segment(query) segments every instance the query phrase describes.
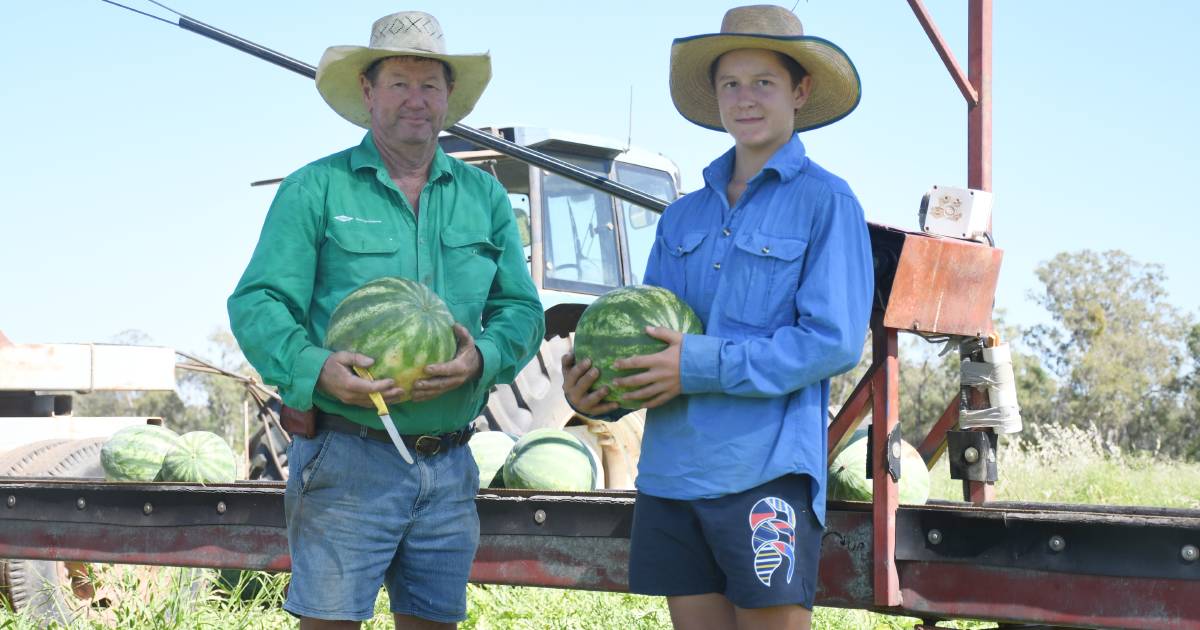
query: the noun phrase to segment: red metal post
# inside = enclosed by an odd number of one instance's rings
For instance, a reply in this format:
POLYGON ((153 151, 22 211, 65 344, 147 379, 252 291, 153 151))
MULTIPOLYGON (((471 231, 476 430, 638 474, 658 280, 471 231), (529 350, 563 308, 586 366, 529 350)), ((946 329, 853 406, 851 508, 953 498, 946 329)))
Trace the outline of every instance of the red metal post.
POLYGON ((879 606, 901 606, 899 580, 895 562, 896 510, 898 506, 898 485, 888 472, 889 437, 899 427, 899 386, 897 329, 884 327, 880 319, 872 323, 873 360, 880 366, 875 373, 872 400, 873 405, 871 435, 872 440, 873 508, 873 577, 874 603, 879 606))
POLYGON ((977 103, 968 107, 968 184, 970 188, 991 191, 991 52, 992 30, 992 0, 970 0, 968 16, 968 45, 969 51, 968 70, 970 82, 978 97, 977 103))

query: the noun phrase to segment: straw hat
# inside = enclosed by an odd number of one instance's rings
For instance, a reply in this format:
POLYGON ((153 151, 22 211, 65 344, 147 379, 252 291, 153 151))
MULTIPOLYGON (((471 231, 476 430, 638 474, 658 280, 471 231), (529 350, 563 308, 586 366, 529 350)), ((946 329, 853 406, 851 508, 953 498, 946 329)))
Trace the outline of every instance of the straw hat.
POLYGON ((671 48, 670 81, 671 96, 678 111, 692 123, 714 130, 723 130, 714 88, 710 75, 710 67, 723 53, 738 49, 760 49, 776 51, 795 59, 812 77, 811 95, 796 114, 794 128, 799 131, 817 128, 839 120, 849 114, 857 105, 861 96, 861 85, 857 71, 847 55, 836 45, 821 38, 804 35, 801 21, 788 10, 778 6, 758 5, 731 9, 724 16, 720 32, 676 39, 671 48))
POLYGON ((405 11, 386 16, 373 23, 369 46, 335 46, 327 49, 320 60, 316 75, 316 85, 323 98, 335 112, 360 127, 370 128, 370 116, 364 105, 359 76, 377 59, 396 56, 415 56, 439 60, 451 66, 454 86, 449 96, 445 127, 449 127, 463 118, 471 111, 491 78, 490 56, 486 53, 466 55, 446 55, 445 39, 440 25, 432 15, 417 11, 405 11))

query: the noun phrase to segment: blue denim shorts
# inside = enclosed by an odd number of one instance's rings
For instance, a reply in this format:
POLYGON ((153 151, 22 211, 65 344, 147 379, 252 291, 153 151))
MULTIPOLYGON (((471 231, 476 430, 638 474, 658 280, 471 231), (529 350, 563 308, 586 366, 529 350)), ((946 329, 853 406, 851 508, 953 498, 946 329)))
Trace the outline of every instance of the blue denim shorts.
POLYGON ((742 492, 711 499, 673 500, 639 494, 635 502, 630 553, 630 592, 668 597, 720 593, 740 608, 760 608, 797 604, 812 610, 817 583, 818 565, 823 529, 810 509, 812 478, 807 475, 787 475, 742 492))
POLYGON ((296 436, 290 447, 285 505, 292 573, 284 609, 298 616, 329 620, 364 620, 372 618, 380 584, 388 589, 392 612, 444 623, 466 619, 466 585, 479 541, 479 521, 475 504, 479 474, 469 448, 457 447, 429 456, 413 452, 415 464, 405 463, 392 444, 344 433, 320 432, 312 439, 296 436))

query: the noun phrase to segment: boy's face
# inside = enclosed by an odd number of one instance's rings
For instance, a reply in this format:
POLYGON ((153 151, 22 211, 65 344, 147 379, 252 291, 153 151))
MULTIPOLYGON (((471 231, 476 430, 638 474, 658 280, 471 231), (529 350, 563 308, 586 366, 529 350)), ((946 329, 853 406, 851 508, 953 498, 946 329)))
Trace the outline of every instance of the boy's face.
POLYGON ((786 68, 776 52, 760 49, 740 49, 726 53, 720 57, 714 77, 714 83, 721 121, 739 148, 772 151, 788 141, 793 134, 795 113, 807 100, 811 87, 811 76, 805 76, 795 87, 786 68))

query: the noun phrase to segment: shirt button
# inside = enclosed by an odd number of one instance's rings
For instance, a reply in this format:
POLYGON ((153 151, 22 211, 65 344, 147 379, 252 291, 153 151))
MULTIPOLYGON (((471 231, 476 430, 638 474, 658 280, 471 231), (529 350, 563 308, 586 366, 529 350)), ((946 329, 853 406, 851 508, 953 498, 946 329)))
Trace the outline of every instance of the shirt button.
POLYGON ((731 230, 727 227, 722 229, 722 235, 726 237, 727 237, 731 235, 731 230))
POLYGON ((719 262, 715 262, 713 265, 714 270, 719 270, 721 267, 721 263, 719 262))
POLYGON ((762 251, 763 254, 768 254, 770 253, 770 249, 769 246, 764 246, 761 251, 762 251))

